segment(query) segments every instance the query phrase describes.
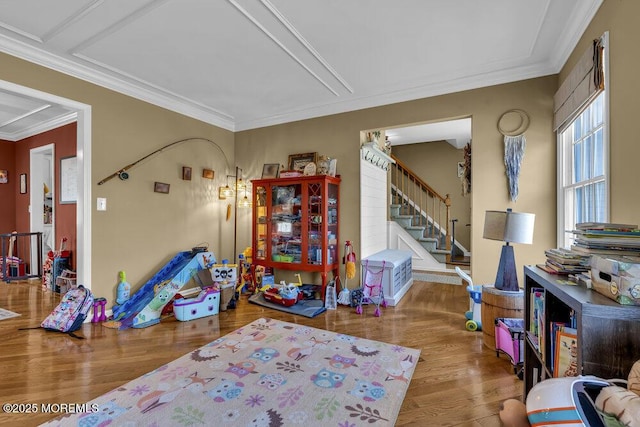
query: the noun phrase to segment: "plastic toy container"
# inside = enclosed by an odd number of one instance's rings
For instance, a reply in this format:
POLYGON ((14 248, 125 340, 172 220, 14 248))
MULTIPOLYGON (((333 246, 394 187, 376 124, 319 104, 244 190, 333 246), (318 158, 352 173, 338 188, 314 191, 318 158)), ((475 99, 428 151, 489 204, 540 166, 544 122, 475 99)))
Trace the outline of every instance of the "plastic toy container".
POLYGON ((495 318, 495 339, 496 351, 497 357, 502 352, 508 355, 514 367, 514 372, 517 373, 517 366, 523 364, 524 351, 523 353, 524 339, 524 319, 516 318, 495 318))
POLYGON ((184 321, 192 320, 203 317, 218 314, 220 302, 220 291, 210 288, 200 292, 195 298, 185 299, 184 298, 178 299, 173 303, 173 308, 174 314, 177 320, 184 321))

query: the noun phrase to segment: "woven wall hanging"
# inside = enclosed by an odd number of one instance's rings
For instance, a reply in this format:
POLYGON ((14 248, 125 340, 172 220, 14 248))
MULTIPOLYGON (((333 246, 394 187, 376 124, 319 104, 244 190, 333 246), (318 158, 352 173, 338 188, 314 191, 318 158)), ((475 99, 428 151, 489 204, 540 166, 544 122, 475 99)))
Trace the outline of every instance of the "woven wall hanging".
POLYGON ((528 128, 530 123, 529 115, 525 111, 518 109, 513 109, 507 111, 500 116, 497 125, 499 131, 504 137, 504 160, 509 187, 509 192, 511 201, 516 201, 519 193, 518 182, 522 160, 524 156, 526 144, 525 132, 528 128), (508 128, 506 126, 514 119, 518 122, 517 126, 508 128))

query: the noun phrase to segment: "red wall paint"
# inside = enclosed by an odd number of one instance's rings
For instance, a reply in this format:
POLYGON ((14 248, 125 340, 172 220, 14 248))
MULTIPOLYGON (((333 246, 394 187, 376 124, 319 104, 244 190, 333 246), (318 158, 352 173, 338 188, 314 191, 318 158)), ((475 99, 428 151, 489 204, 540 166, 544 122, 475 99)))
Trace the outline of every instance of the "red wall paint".
MULTIPOLYGON (((74 255, 76 251, 76 204, 59 204, 60 184, 60 158, 75 156, 77 151, 77 126, 76 122, 16 142, 15 162, 17 170, 26 171, 18 173, 29 173, 30 161, 30 149, 50 144, 55 144, 55 189, 56 199, 54 203, 55 231, 56 240, 54 249, 59 249, 60 242, 63 237, 67 237, 66 249, 71 251, 71 268, 76 269, 76 259, 74 255)), ((15 205, 15 225, 19 231, 29 232, 29 215, 28 210, 29 194, 19 196, 27 196, 17 198, 15 205)))
POLYGON ((18 186, 20 172, 16 170, 15 161, 15 152, 16 144, 13 142, 0 140, 0 170, 7 170, 8 174, 8 184, 0 184, 0 234, 9 233, 16 230, 16 199, 19 195, 18 186))

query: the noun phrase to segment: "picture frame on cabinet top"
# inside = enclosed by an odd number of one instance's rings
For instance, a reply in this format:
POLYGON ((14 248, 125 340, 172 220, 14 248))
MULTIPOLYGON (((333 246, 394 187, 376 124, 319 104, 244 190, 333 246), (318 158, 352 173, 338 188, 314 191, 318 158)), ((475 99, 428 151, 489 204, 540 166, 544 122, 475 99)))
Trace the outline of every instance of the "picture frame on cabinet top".
POLYGON ((288 162, 288 169, 294 171, 298 171, 303 172, 306 165, 311 162, 316 163, 317 161, 317 152, 311 153, 304 153, 289 155, 288 162))
POLYGON ((264 164, 263 167, 261 179, 270 179, 277 178, 278 176, 280 165, 276 163, 271 163, 273 164, 264 164))

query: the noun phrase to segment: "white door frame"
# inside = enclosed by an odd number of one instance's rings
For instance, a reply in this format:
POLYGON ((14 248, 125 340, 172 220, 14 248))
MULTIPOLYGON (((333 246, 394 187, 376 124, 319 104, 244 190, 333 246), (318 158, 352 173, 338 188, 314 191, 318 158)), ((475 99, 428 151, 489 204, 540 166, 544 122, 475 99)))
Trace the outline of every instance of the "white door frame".
MULTIPOLYGON (((43 184, 46 180, 41 168, 42 158, 45 154, 50 153, 53 160, 55 158, 55 144, 48 144, 43 146, 30 149, 30 161, 29 196, 30 232, 43 232, 45 228, 43 224, 43 184)), ((51 229, 51 240, 55 243, 55 219, 56 211, 54 208, 51 229)), ((55 183, 55 163, 52 159, 49 171, 52 178, 51 183, 55 183)), ((31 256, 32 266, 37 262, 37 248, 32 246, 31 256)), ((55 202, 55 185, 51 185, 52 202, 55 202)), ((42 265, 40 265, 38 270, 42 271, 42 265)))
POLYGON ((9 82, 0 80, 0 89, 17 93, 50 102, 59 104, 77 113, 77 148, 76 152, 78 173, 77 182, 78 193, 76 207, 77 228, 76 233, 77 237, 75 258, 77 270, 77 281, 89 288, 91 283, 91 187, 90 179, 91 175, 91 106, 44 92, 9 82))

